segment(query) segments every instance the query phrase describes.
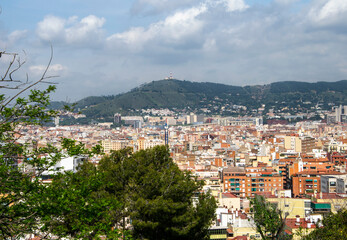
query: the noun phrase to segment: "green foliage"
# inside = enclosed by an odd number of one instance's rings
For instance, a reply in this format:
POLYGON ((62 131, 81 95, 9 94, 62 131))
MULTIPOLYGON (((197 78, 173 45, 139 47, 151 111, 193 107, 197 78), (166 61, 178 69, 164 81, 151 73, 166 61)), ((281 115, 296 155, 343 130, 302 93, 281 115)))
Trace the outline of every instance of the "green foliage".
MULTIPOLYGON (((332 108, 326 103, 347 104, 346 92, 347 86, 347 81, 307 83, 308 82, 278 82, 266 85, 261 85, 240 87, 214 83, 202 83, 170 79, 150 82, 128 92, 114 96, 104 97, 89 97, 77 102, 77 107, 84 109, 83 111, 89 118, 108 117, 117 112, 128 114, 130 109, 154 108, 179 108, 183 109, 188 106, 192 109, 208 108, 213 111, 213 107, 217 106, 221 107, 227 104, 233 104, 246 106, 249 110, 258 108, 262 104, 266 104, 266 106, 272 106, 277 109, 285 107, 304 107, 303 102, 307 101, 312 102, 313 106, 318 103, 324 103, 323 108, 328 109, 332 108), (216 96, 220 100, 215 100, 216 96)), ((310 110, 311 105, 306 107, 310 110)), ((228 114, 228 112, 223 112, 223 114, 228 114)))
POLYGON ((15 98, 7 96, 4 94, 0 94, 0 238, 21 237, 26 233, 30 233, 37 226, 38 206, 37 196, 45 190, 40 181, 40 177, 44 171, 53 166, 60 156, 56 148, 49 145, 45 147, 38 148, 35 143, 20 144, 16 142, 18 133, 17 129, 22 126, 27 125, 40 124, 44 122, 50 121, 51 117, 55 116, 56 112, 46 110, 49 103, 49 94, 56 89, 54 86, 50 86, 45 90, 31 90, 27 97, 19 97, 15 98), (41 157, 44 153, 46 157, 41 157))
POLYGON ((108 192, 103 189, 104 182, 103 174, 97 170, 95 166, 87 162, 85 162, 76 173, 68 172, 61 174, 57 174, 54 178, 53 182, 48 186, 42 200, 41 211, 41 222, 43 225, 39 231, 50 233, 61 238, 66 237, 70 239, 98 239, 105 236, 109 239, 116 239, 121 236, 115 227, 120 219, 120 214, 121 204, 117 199, 115 195, 108 192))
POLYGON ((282 212, 273 203, 267 202, 263 196, 257 195, 250 200, 251 204, 251 210, 253 213, 253 217, 255 224, 256 230, 261 236, 262 240, 273 239, 291 239, 291 236, 285 235, 284 231, 285 227, 285 221, 286 215, 283 219, 282 212))
POLYGON ((324 226, 316 229, 308 235, 304 237, 303 236, 303 240, 329 240, 346 239, 347 233, 347 209, 343 209, 335 214, 331 213, 331 214, 325 217, 321 223, 324 226))
POLYGON ((131 216, 134 237, 140 239, 208 239, 208 229, 214 216, 216 205, 214 198, 209 194, 201 193, 202 183, 197 181, 187 172, 180 171, 169 156, 168 150, 163 145, 152 149, 133 153, 128 149, 112 153, 110 156, 104 158, 100 163, 100 171, 104 172, 107 179, 107 183, 106 190, 117 195, 124 203, 124 216, 131 216))
MULTIPOLYGON (((40 231, 42 221, 46 216, 41 213, 47 211, 42 207, 47 205, 49 194, 54 189, 54 185, 48 187, 43 184, 41 178, 49 172, 54 174, 53 166, 64 157, 62 150, 49 145, 42 147, 38 147, 36 142, 29 142, 19 143, 18 140, 21 136, 20 128, 30 125, 40 125, 49 122, 57 115, 56 111, 47 109, 50 104, 50 94, 57 88, 52 85, 43 90, 34 89, 33 87, 45 79, 50 78, 45 76, 52 58, 50 60, 46 70, 38 81, 30 82, 23 82, 19 80, 13 80, 13 74, 24 64, 18 58, 18 67, 13 67, 18 54, 8 54, 13 56, 11 63, 5 68, 5 72, 0 81, 0 89, 7 89, 4 94, 0 94, 0 239, 17 239, 25 237, 26 235, 40 231)), ((83 145, 75 143, 75 141, 64 139, 62 144, 70 156, 83 154, 89 156, 95 153, 99 153, 101 149, 99 145, 91 150, 86 150, 83 145)), ((56 177, 63 178, 61 174, 56 177)), ((70 176, 66 174, 66 179, 70 176)))

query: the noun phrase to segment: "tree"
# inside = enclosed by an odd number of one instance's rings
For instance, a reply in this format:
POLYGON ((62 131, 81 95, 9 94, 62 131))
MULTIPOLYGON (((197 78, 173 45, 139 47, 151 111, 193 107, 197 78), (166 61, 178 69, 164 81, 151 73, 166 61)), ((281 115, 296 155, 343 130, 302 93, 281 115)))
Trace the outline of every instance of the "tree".
POLYGON ((331 213, 322 220, 321 224, 318 224, 318 226, 321 225, 324 227, 319 227, 317 228, 312 232, 306 236, 303 237, 303 240, 329 240, 346 239, 347 233, 347 209, 344 209, 339 211, 335 214, 331 213))
POLYGON ((17 140, 20 135, 19 128, 26 125, 36 125, 50 120, 57 113, 47 110, 49 103, 49 94, 55 90, 55 86, 51 85, 44 90, 39 90, 33 89, 33 87, 51 77, 46 76, 53 54, 45 70, 39 79, 35 81, 29 81, 28 77, 25 81, 18 80, 15 75, 25 62, 20 60, 18 54, 14 53, 0 52, 1 68, 0 88, 5 92, 0 94, 0 238, 19 237, 24 236, 24 234, 32 232, 37 225, 38 208, 37 197, 44 189, 39 179, 41 174, 58 160, 61 157, 56 148, 49 146, 39 148, 33 143, 18 144, 17 140), (21 96, 28 91, 30 91, 25 98, 21 96), (48 157, 41 157, 43 153, 48 157))
POLYGON ((255 222, 256 231, 260 234, 262 239, 265 240, 270 239, 274 240, 281 239, 291 239, 291 236, 284 234, 285 227, 285 220, 287 215, 284 213, 274 204, 266 201, 264 197, 260 195, 256 195, 254 198, 250 199, 251 206, 251 210, 253 214, 254 224, 255 222))
MULTIPOLYGON (((41 178, 45 172, 50 171, 54 173, 52 168, 62 157, 82 154, 88 156, 92 154, 100 152, 100 147, 96 147, 91 150, 86 150, 82 144, 76 144, 75 140, 63 139, 61 149, 49 145, 42 147, 38 147, 36 142, 29 142, 21 143, 17 140, 21 137, 21 128, 31 125, 40 125, 52 120, 58 113, 48 109, 50 102, 50 94, 57 88, 53 85, 49 85, 46 89, 42 90, 34 89, 39 83, 50 83, 46 81, 54 76, 46 76, 53 57, 53 51, 51 48, 51 56, 45 69, 40 78, 35 81, 30 81, 28 77, 23 81, 18 79, 16 75, 25 62, 20 59, 18 54, 14 53, 0 52, 0 76, 0 88, 5 92, 0 94, 0 239, 16 239, 24 237, 28 234, 42 232, 42 226, 43 222, 51 212, 47 211, 47 207, 56 185, 47 185, 42 184, 41 178), (62 154, 63 148, 67 154, 62 154)), ((56 175, 57 180, 71 184, 70 188, 76 186, 75 182, 80 176, 69 173, 65 175, 61 174, 56 175)), ((69 198, 64 198, 65 201, 69 198)))
POLYGON ((41 196, 44 198, 42 201, 40 222, 43 226, 40 229, 41 236, 49 234, 60 238, 79 239, 98 239, 102 237, 109 239, 116 239, 121 236, 115 227, 120 220, 121 204, 118 200, 115 195, 105 191, 103 188, 104 183, 102 173, 92 164, 88 162, 84 162, 76 173, 70 172, 61 173, 54 176, 52 183, 47 187, 47 191, 41 196))
POLYGON ((154 148, 133 153, 128 149, 113 153, 109 156, 104 158, 100 163, 99 170, 105 173, 107 185, 105 186, 107 191, 112 192, 118 195, 124 205, 124 216, 130 217, 133 229, 133 237, 140 239, 208 239, 208 229, 211 224, 214 217, 216 205, 214 198, 209 194, 202 193, 203 182, 198 182, 189 172, 182 172, 173 162, 169 155, 168 149, 164 146, 159 146, 154 148))

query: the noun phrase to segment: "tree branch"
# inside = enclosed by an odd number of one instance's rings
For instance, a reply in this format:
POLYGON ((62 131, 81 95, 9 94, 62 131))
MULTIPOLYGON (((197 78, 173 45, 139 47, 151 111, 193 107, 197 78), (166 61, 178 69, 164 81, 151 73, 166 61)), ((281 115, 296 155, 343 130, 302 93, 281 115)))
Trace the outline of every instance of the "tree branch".
MULTIPOLYGON (((33 87, 39 83, 44 82, 45 79, 49 79, 58 76, 46 76, 47 73, 52 62, 53 56, 53 48, 51 44, 51 53, 50 58, 46 67, 43 73, 39 79, 33 83, 29 85, 17 93, 12 97, 5 101, 0 110, 1 110, 9 104, 20 95, 24 92, 33 87)), ((4 76, 1 81, 4 81, 17 55, 15 54, 14 53, 14 57, 9 66, 5 74, 5 78, 4 76)), ((28 84, 28 76, 27 79, 26 83, 24 83, 15 87, 14 89, 20 89, 18 88, 22 85, 28 84)), ((25 62, 24 60, 24 63, 19 65, 19 67, 12 71, 11 70, 11 74, 19 69, 25 62)), ((46 82, 44 83, 49 83, 47 82, 46 82)), ((10 80, 11 82, 11 77, 10 80)))

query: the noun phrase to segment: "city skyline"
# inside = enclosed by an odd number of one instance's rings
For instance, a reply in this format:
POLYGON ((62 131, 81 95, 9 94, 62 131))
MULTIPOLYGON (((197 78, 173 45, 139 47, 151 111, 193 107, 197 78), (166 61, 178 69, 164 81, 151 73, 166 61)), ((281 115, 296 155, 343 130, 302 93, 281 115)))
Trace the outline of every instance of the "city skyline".
POLYGON ((112 95, 127 91, 144 83, 165 78, 172 72, 174 78, 202 82, 214 82, 238 86, 261 84, 279 81, 334 81, 346 79, 347 71, 346 49, 347 35, 347 2, 340 0, 316 0, 308 1, 286 0, 263 1, 223 0, 214 1, 204 0, 157 1, 153 0, 121 1, 61 1, 48 4, 44 1, 38 0, 28 2, 16 0, 1 2, 0 27, 0 45, 1 51, 22 53, 25 49, 27 61, 22 70, 23 76, 26 71, 33 80, 38 76, 50 58, 50 44, 54 50, 53 60, 49 74, 61 76, 53 81, 59 82, 54 99, 75 101, 87 96, 112 95))

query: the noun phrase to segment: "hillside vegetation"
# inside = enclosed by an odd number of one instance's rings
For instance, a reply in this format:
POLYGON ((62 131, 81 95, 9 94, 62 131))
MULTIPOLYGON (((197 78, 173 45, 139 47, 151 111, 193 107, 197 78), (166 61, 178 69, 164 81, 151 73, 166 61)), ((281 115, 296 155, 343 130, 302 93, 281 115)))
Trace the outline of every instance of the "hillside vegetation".
POLYGON ((285 82, 277 82, 265 85, 246 86, 244 87, 205 82, 201 83, 171 79, 165 80, 153 81, 133 89, 129 92, 113 96, 103 97, 88 97, 77 102, 76 107, 80 108, 88 117, 110 117, 117 112, 128 114, 130 110, 153 108, 168 108, 185 109, 188 107, 191 109, 212 108, 216 106, 242 105, 247 107, 247 109, 255 109, 265 104, 267 108, 278 108, 284 106, 290 107, 297 106, 303 103, 319 104, 325 109, 331 108, 331 105, 347 104, 347 80, 343 80, 335 82, 320 82, 314 83, 289 81, 285 82))

